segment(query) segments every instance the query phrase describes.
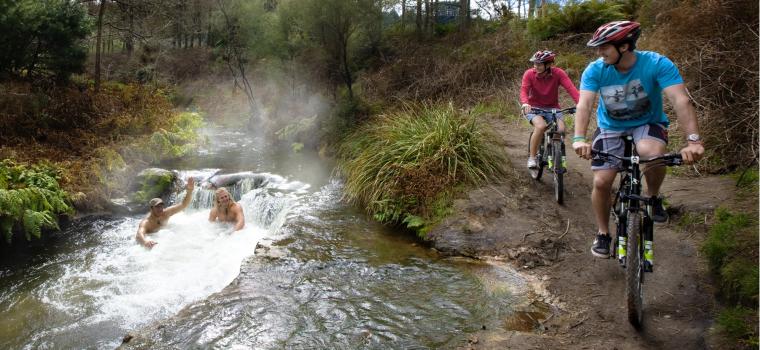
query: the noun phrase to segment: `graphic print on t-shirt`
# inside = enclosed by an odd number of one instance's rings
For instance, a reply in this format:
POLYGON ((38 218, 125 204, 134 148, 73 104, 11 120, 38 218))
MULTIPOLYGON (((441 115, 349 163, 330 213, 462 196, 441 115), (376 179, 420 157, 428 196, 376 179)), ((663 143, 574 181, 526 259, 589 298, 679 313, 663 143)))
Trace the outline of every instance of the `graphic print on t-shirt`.
POLYGON ((631 81, 626 85, 614 85, 602 87, 600 90, 605 107, 610 117, 617 120, 628 120, 637 119, 645 115, 650 112, 651 104, 639 78, 631 81))

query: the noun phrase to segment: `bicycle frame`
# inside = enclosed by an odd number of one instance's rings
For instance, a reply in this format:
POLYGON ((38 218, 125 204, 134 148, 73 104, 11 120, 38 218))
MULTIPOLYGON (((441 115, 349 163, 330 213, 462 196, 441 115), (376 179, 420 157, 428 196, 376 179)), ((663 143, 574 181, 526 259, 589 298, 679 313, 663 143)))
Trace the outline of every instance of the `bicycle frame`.
POLYGON ((647 197, 641 195, 642 189, 642 181, 643 173, 640 167, 643 164, 661 161, 667 166, 681 165, 682 162, 680 154, 668 154, 648 159, 641 159, 636 152, 633 142, 633 138, 629 135, 622 136, 624 140, 624 156, 619 156, 595 150, 591 152, 597 156, 614 158, 622 161, 623 168, 619 186, 612 204, 612 211, 618 222, 624 222, 627 213, 634 212, 641 212, 643 216, 646 220, 651 220, 651 198, 647 197))
MULTIPOLYGON (((559 132, 558 115, 562 113, 574 113, 576 108, 572 107, 561 109, 551 108, 553 109, 545 109, 533 107, 530 111, 545 119, 547 123, 547 127, 544 133, 542 141, 548 153, 542 156, 548 156, 552 140, 553 141, 559 141, 564 147, 564 138, 565 132, 559 132)), ((554 167, 553 164, 547 162, 547 164, 552 171, 564 172, 565 170, 564 166, 554 167)), ((544 162, 543 158, 537 161, 544 162)))
MULTIPOLYGON (((546 129, 542 135, 537 152, 537 169, 531 170, 531 177, 536 180, 540 180, 544 166, 548 165, 548 169, 554 174, 554 189, 555 199, 558 204, 563 204, 564 198, 564 184, 563 175, 566 171, 566 162, 564 138, 564 131, 559 132, 558 114, 565 112, 575 113, 575 107, 563 109, 559 109, 553 108, 549 110, 538 108, 532 108, 531 112, 542 118, 546 121, 547 125, 546 129)), ((532 140, 528 140, 530 145, 532 140)))

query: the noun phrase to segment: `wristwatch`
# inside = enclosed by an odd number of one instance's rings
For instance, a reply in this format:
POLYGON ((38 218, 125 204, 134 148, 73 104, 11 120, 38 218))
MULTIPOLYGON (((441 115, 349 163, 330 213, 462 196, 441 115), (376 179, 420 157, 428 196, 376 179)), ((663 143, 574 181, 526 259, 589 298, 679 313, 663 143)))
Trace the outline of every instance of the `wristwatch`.
POLYGON ((689 134, 688 136, 687 134, 686 140, 689 142, 701 142, 701 138, 700 138, 699 134, 689 134))

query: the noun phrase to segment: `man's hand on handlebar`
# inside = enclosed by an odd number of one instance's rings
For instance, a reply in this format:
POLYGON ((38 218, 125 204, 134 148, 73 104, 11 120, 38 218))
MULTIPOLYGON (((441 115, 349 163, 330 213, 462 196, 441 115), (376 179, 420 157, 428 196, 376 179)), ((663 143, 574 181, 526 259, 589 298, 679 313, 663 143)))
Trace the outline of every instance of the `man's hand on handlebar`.
POLYGON ((680 153, 682 157, 684 164, 692 164, 699 160, 703 157, 704 151, 704 146, 700 143, 688 142, 687 146, 681 149, 680 153))
POLYGON ((577 142, 573 142, 572 146, 574 150, 577 155, 584 159, 591 159, 592 157, 591 148, 591 144, 587 142, 583 141, 575 141, 577 142))

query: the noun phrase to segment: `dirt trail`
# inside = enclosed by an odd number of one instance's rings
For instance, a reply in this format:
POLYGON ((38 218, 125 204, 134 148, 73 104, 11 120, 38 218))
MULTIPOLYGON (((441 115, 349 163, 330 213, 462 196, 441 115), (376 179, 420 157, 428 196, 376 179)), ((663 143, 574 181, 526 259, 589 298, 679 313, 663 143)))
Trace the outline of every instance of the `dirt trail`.
POLYGON ((506 258, 520 269, 542 281, 551 296, 542 298, 554 306, 545 319, 537 321, 534 332, 485 330, 473 338, 469 347, 475 349, 709 349, 708 339, 713 305, 713 295, 698 247, 705 230, 697 232, 681 230, 676 223, 683 213, 698 215, 710 213, 721 203, 731 199, 733 183, 728 179, 716 177, 688 178, 668 177, 662 191, 672 205, 670 222, 655 226, 655 273, 645 275, 645 313, 643 330, 637 331, 628 324, 624 295, 623 269, 614 260, 593 258, 589 251, 595 228, 593 214, 590 207, 591 175, 588 162, 572 154, 568 155, 569 174, 565 178, 565 204, 561 206, 554 202, 551 174, 545 174, 542 183, 528 179, 526 168, 528 127, 523 123, 494 119, 490 121, 497 134, 503 135, 505 148, 520 178, 511 183, 474 190, 455 204, 457 214, 431 233, 436 248, 444 252, 476 257, 497 256, 506 258))

